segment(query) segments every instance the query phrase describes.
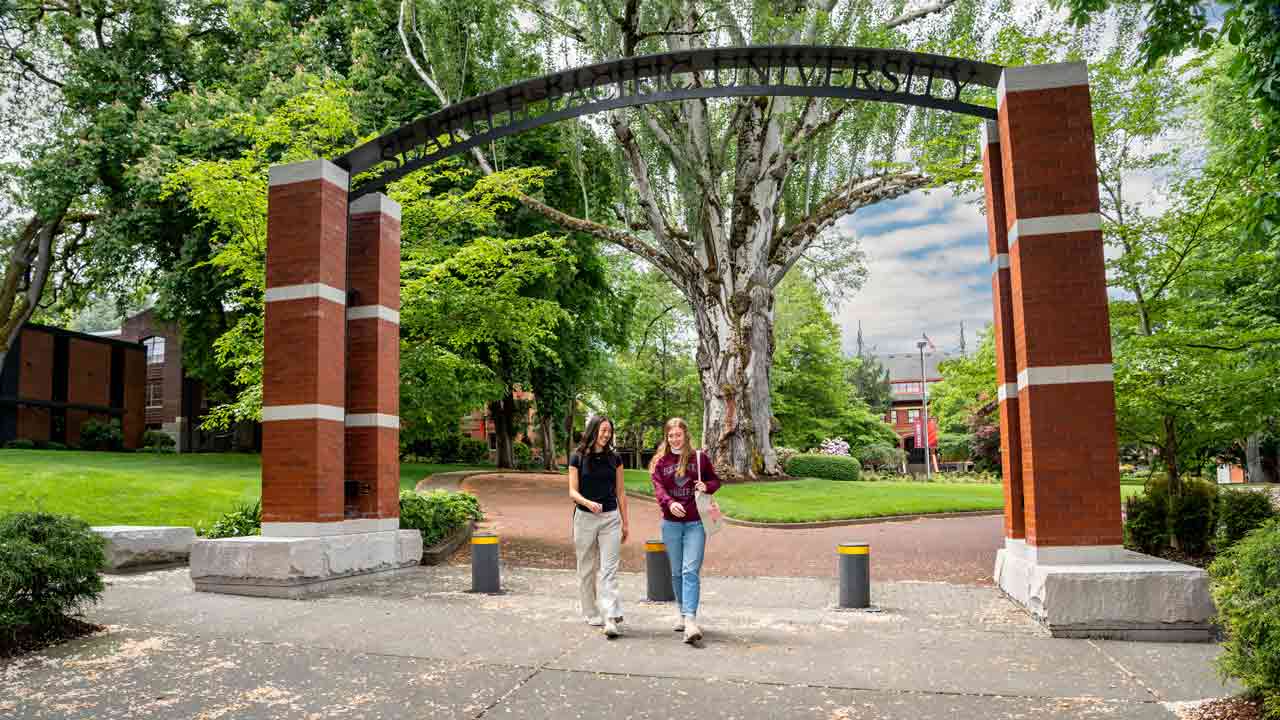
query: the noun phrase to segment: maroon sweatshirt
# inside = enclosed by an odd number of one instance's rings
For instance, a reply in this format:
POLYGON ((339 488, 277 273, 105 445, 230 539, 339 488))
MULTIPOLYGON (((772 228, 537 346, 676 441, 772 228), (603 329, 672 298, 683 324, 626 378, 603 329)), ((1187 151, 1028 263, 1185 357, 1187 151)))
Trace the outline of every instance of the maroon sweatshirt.
POLYGON ((677 477, 679 455, 668 453, 660 458, 651 475, 656 500, 660 506, 664 519, 675 522, 686 522, 701 521, 696 505, 694 487, 698 477, 698 464, 701 464, 701 479, 706 486, 708 493, 714 493, 720 488, 721 483, 707 454, 701 450, 690 456, 685 477, 677 477), (686 513, 685 518, 679 518, 671 514, 669 507, 672 502, 680 502, 686 513))

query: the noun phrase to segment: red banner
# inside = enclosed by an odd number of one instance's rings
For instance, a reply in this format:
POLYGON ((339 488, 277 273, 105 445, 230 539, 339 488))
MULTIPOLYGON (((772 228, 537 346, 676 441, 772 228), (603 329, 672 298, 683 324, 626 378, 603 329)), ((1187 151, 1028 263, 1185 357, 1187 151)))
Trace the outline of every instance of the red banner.
POLYGON ((916 448, 924 448, 924 435, 922 418, 918 417, 912 421, 914 432, 914 444, 916 448))
POLYGON ((914 442, 916 448, 934 448, 938 447, 938 428, 936 418, 930 418, 928 424, 928 445, 925 444, 924 429, 923 419, 918 417, 912 422, 914 433, 914 442))
POLYGON ((931 417, 929 420, 929 427, 928 431, 929 437, 928 447, 933 448, 938 448, 938 427, 936 419, 931 417))

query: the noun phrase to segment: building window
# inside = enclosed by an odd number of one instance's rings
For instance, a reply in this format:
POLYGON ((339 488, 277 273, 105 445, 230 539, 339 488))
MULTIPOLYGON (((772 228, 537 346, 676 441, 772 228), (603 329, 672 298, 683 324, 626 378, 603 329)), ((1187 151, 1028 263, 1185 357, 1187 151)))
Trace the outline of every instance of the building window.
POLYGON ((142 341, 146 351, 146 361, 148 365, 163 364, 165 357, 165 337, 154 336, 142 341))
POLYGON ((160 381, 152 381, 147 383, 145 392, 146 402, 146 408, 150 409, 163 407, 163 383, 160 381))
POLYGON ((907 423, 910 424, 915 422, 918 418, 920 414, 920 409, 911 409, 907 411, 907 423))
POLYGON ((921 382, 895 382, 891 384, 893 392, 902 394, 911 393, 921 393, 921 382))

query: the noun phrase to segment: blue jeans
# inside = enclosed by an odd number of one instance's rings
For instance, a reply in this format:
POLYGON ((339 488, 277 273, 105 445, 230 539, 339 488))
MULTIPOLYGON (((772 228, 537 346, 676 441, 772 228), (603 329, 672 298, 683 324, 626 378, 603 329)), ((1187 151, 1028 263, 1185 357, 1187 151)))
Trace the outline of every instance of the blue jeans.
POLYGON ((700 595, 700 571, 704 555, 706 535, 701 521, 689 522, 674 522, 663 519, 661 523, 661 532, 672 573, 672 587, 682 616, 695 616, 698 610, 700 595))

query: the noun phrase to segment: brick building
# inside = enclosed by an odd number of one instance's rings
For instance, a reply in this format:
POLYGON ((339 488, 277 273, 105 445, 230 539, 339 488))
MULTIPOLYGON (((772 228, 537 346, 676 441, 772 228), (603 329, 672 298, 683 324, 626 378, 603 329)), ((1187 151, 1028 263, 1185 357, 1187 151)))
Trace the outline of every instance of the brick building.
POLYGON ((145 348, 142 344, 70 331, 36 324, 26 324, 7 356, 0 377, 0 443, 15 439, 26 439, 38 443, 55 442, 74 447, 79 446, 81 429, 88 420, 120 421, 125 447, 132 449, 141 446, 144 427, 145 348))
MULTIPOLYGON (((876 354, 876 359, 888 370, 891 395, 891 407, 884 417, 885 422, 893 426, 899 437, 899 446, 908 453, 908 464, 924 466, 924 449, 916 449, 914 422, 922 415, 924 391, 921 375, 921 357, 919 352, 876 354)), ((942 380, 938 365, 949 358, 949 354, 944 352, 933 352, 924 354, 924 383, 931 385, 942 380)))
POLYGON ((162 431, 174 438, 178 452, 251 450, 260 448, 260 426, 255 423, 245 423, 228 432, 212 432, 201 429, 200 422, 210 407, 203 383, 187 375, 184 368, 181 333, 175 324, 160 320, 151 309, 126 318, 119 330, 105 332, 98 335, 142 344, 146 358, 144 400, 146 429, 162 431))

